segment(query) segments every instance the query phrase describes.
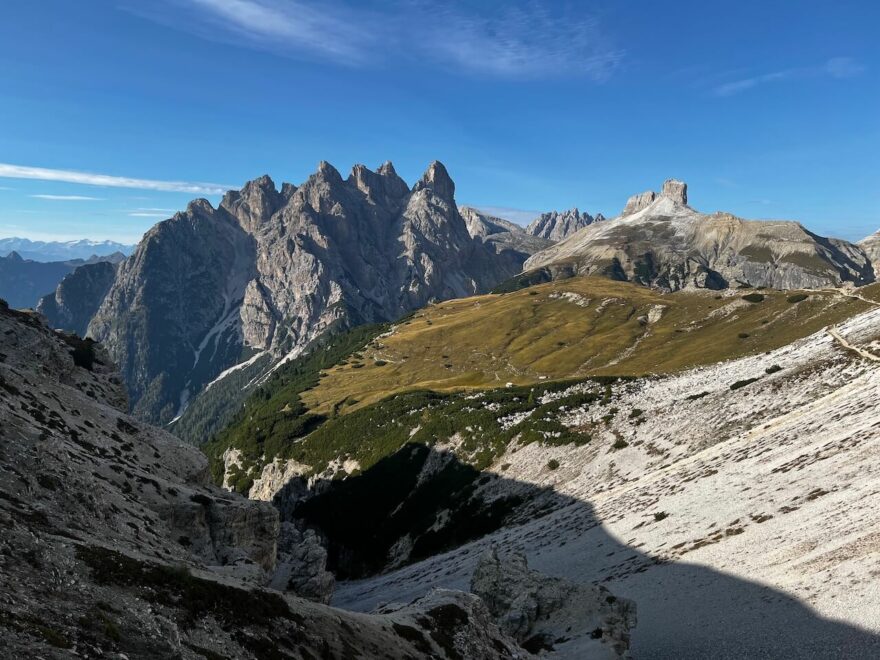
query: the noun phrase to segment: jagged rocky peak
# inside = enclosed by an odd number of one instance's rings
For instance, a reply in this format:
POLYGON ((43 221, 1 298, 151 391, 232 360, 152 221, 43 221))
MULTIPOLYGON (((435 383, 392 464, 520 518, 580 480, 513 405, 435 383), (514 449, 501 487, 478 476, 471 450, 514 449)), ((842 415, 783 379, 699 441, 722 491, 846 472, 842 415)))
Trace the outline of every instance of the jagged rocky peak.
POLYGON ((409 188, 403 180, 399 177, 390 161, 387 161, 375 172, 361 164, 354 165, 348 181, 353 184, 373 201, 378 202, 402 198, 409 192, 409 188))
POLYGON ((667 179, 663 184, 660 194, 653 191, 647 191, 631 196, 628 200, 621 215, 626 216, 634 214, 643 210, 660 198, 666 198, 677 204, 687 205, 687 184, 682 181, 674 179, 667 179))
POLYGON ((228 191, 219 206, 237 218, 242 227, 249 231, 255 231, 260 225, 271 217, 284 203, 285 197, 277 191, 275 184, 269 175, 264 175, 246 183, 240 191, 228 191))
POLYGON ((136 414, 165 424, 184 409, 205 384, 235 363, 244 347, 271 352, 273 360, 303 351, 322 334, 355 324, 391 320, 434 299, 440 300, 485 292, 519 271, 525 256, 501 254, 471 237, 454 204, 454 185, 442 164, 433 162, 412 192, 388 162, 374 171, 356 164, 346 181, 326 160, 299 188, 284 184, 280 193, 269 176, 260 177, 225 195, 217 211, 204 200, 193 201, 187 212, 153 227, 130 260, 122 266, 88 326, 93 337, 105 343, 123 370, 136 414))
POLYGON ((439 197, 450 200, 454 197, 455 190, 455 186, 444 165, 439 161, 434 160, 429 166, 421 178, 414 186, 413 193, 425 189, 429 190, 439 197))
POLYGON ((534 236, 557 242, 563 240, 583 228, 605 217, 598 214, 595 218, 588 213, 579 211, 576 207, 562 212, 554 211, 542 214, 527 226, 526 232, 534 236))
POLYGON ((342 181, 342 177, 336 168, 328 162, 323 160, 319 163, 315 176, 324 180, 333 182, 342 181))
POLYGON ((189 202, 187 206, 186 214, 190 215, 201 214, 210 214, 214 212, 214 208, 208 200, 204 198, 198 198, 189 202))
POLYGON ((285 202, 289 200, 297 190, 297 186, 287 182, 283 182, 281 189, 281 195, 285 202))
POLYGON ((24 260, 21 256, 17 251, 13 251, 8 254, 6 258, 16 262, 23 262, 24 260))
POLYGON ((687 205, 687 185, 685 182, 674 179, 667 179, 663 184, 662 190, 661 194, 679 204, 687 205))

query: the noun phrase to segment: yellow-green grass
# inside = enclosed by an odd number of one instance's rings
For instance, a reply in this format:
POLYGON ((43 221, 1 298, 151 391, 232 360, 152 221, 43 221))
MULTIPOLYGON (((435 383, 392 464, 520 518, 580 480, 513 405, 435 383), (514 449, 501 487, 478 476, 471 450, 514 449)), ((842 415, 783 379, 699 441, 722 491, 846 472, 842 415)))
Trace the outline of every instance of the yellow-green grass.
MULTIPOLYGON (((498 387, 507 383, 524 384, 596 375, 635 376, 668 372, 775 349, 867 309, 869 304, 831 292, 809 292, 805 301, 788 302, 798 291, 749 290, 663 293, 636 285, 595 277, 584 277, 548 283, 508 294, 486 295, 449 301, 425 308, 343 364, 324 373, 318 386, 302 394, 304 403, 311 411, 344 413, 377 401, 395 392, 417 389, 447 390, 498 387), (645 324, 645 316, 663 306, 661 318, 645 324), (765 296, 762 302, 746 302, 742 296, 752 294, 765 296)), ((866 298, 878 297, 880 284, 859 290, 866 298)))

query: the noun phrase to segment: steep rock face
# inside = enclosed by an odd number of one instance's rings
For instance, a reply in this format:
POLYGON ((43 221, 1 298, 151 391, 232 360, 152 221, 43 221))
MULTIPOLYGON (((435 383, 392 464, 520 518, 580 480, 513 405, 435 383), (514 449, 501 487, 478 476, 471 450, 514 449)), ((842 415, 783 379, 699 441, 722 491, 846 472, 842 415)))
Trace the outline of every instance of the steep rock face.
POLYGON ((544 269, 548 272, 570 274, 599 274, 669 290, 692 288, 718 289, 740 285, 761 286, 783 289, 837 286, 845 282, 861 285, 873 281, 874 277, 868 257, 861 248, 845 241, 816 236, 794 221, 747 221, 726 213, 703 214, 687 206, 687 186, 683 182, 668 180, 660 194, 648 192, 630 198, 622 214, 613 220, 593 225, 566 240, 531 257, 524 266, 525 271, 544 269))
POLYGON ((498 253, 472 238, 454 202, 454 185, 442 164, 434 162, 411 190, 388 162, 374 172, 358 164, 346 180, 326 161, 300 188, 285 183, 280 193, 266 175, 225 196, 216 210, 203 200, 194 201, 186 211, 154 227, 123 266, 88 330, 91 336, 105 343, 122 368, 138 416, 165 423, 183 409, 188 399, 222 371, 240 360, 243 350, 266 350, 277 358, 299 355, 314 339, 337 328, 392 319, 432 301, 483 293, 521 268, 524 257, 498 253))
POLYGON ((606 587, 576 584, 560 578, 550 577, 529 569, 525 555, 517 551, 502 560, 499 556, 497 547, 493 546, 483 554, 478 562, 471 580, 471 591, 481 598, 503 631, 509 634, 530 650, 552 650, 555 642, 563 638, 568 643, 567 654, 583 658, 619 658, 628 657, 630 630, 636 626, 636 605, 631 601, 613 597, 606 587), (571 638, 582 637, 573 644, 571 638))
POLYGON ((880 279, 880 231, 879 231, 867 237, 858 243, 859 247, 866 253, 871 262, 876 276, 880 279))
POLYGON ((479 598, 462 592, 436 591, 408 605, 371 616, 347 612, 296 597, 289 590, 303 589, 308 597, 318 597, 327 586, 320 551, 308 534, 298 536, 279 526, 278 512, 271 505, 240 498, 207 485, 206 460, 199 451, 125 414, 122 384, 100 347, 50 330, 36 314, 13 311, 0 304, 0 559, 0 645, 6 657, 243 658, 386 657, 400 660, 419 657, 500 659, 529 657, 513 639, 498 630, 479 598), (266 588, 283 571, 280 589, 266 588), (87 346, 91 360, 84 360, 83 346, 87 346))
POLYGON ((85 336, 88 325, 113 283, 116 273, 117 265, 109 261, 82 265, 63 278, 53 294, 47 294, 40 299, 36 309, 46 317, 51 327, 70 331, 81 336, 85 336))
POLYGON ((595 218, 586 212, 582 213, 576 208, 560 212, 554 211, 542 214, 527 226, 526 232, 534 236, 542 238, 555 243, 565 239, 587 226, 605 219, 600 213, 595 218))
POLYGON ((255 243, 230 215, 216 212, 206 200, 195 200, 185 211, 155 226, 146 234, 133 255, 120 266, 113 284, 88 327, 88 334, 105 345, 119 365, 128 388, 135 415, 146 419, 168 421, 192 393, 213 377, 218 366, 235 362, 241 353, 239 310, 247 282, 254 276, 255 243))

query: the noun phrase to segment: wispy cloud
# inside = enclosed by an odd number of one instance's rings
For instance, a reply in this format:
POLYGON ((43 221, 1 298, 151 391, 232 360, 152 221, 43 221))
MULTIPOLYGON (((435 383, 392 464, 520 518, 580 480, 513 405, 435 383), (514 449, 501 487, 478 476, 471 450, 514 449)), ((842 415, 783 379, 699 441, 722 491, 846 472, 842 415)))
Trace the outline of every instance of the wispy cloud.
POLYGON ((139 218, 154 218, 163 219, 171 217, 175 212, 175 210, 170 208, 144 207, 139 207, 121 210, 120 213, 125 213, 128 217, 139 218))
POLYGON ((151 180, 67 170, 51 169, 0 163, 0 178, 26 179, 70 183, 103 187, 126 188, 171 192, 181 192, 195 194, 221 194, 232 187, 219 184, 176 181, 151 180))
POLYGON ((395 0, 365 9, 363 3, 349 0, 161 0, 147 5, 129 0, 126 8, 137 15, 210 39, 291 57, 318 59, 351 66, 366 66, 405 61, 427 64, 471 74, 516 78, 547 76, 580 76, 600 81, 610 76, 623 58, 623 51, 614 47, 592 15, 556 8, 553 12, 539 2, 527 2, 490 11, 477 9, 473 3, 451 2, 440 5, 426 0, 395 0))
POLYGON ((623 58, 623 51, 613 48, 594 18, 554 13, 536 3, 524 6, 512 6, 500 11, 485 15, 453 9, 432 9, 433 20, 414 24, 423 26, 414 30, 418 45, 441 64, 470 72, 505 77, 571 76, 578 75, 598 80, 608 79, 623 58))
POLYGON ((714 95, 723 97, 734 95, 764 85, 794 79, 816 77, 829 77, 837 79, 842 79, 854 77, 862 73, 865 69, 863 65, 850 57, 837 57, 829 59, 819 66, 791 68, 738 79, 720 84, 714 87, 714 95))
POLYGON ((57 201, 103 201, 103 198, 87 196, 73 195, 38 194, 34 194, 29 197, 37 199, 57 201))

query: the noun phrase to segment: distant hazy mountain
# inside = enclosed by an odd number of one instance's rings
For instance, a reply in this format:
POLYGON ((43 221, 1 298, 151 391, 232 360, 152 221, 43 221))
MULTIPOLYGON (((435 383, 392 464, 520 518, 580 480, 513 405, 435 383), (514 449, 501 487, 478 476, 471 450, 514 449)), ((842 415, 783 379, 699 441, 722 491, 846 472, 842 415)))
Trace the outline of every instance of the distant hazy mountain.
MULTIPOLYGON (((10 307, 17 308, 35 307, 43 296, 56 290, 62 280, 80 266, 106 263, 117 264, 126 258, 120 251, 104 256, 92 256, 88 259, 75 259, 63 261, 45 262, 23 258, 18 252, 14 251, 7 256, 0 258, 0 298, 6 300, 10 307)), ((73 307, 81 306, 84 301, 76 300, 73 307)))
POLYGON ((120 366, 126 380, 135 412, 146 419, 167 422, 216 375, 259 350, 276 360, 297 355, 316 339, 335 329, 393 319, 430 302, 485 292, 520 270, 525 256, 498 252, 471 237, 454 200, 455 187, 443 165, 435 161, 411 189, 388 162, 374 172, 358 164, 346 180, 326 162, 300 188, 286 183, 278 191, 269 177, 256 178, 239 191, 229 192, 215 210, 206 199, 193 201, 184 212, 154 226, 118 270, 113 283, 88 327, 89 336, 104 343, 120 366))
POLYGON ((88 259, 93 256, 106 256, 118 252, 126 256, 132 253, 135 246, 115 242, 107 240, 99 241, 84 239, 68 241, 34 241, 24 238, 13 237, 0 239, 0 256, 6 256, 15 250, 22 258, 40 262, 65 261, 76 259, 88 259))
POLYGON ((874 281, 873 267, 864 249, 847 241, 814 235, 798 223, 789 221, 747 221, 727 213, 702 214, 687 204, 687 184, 669 179, 660 193, 649 191, 630 197, 620 217, 593 224, 530 258, 525 265, 527 271, 542 270, 554 277, 594 273, 668 290, 691 288, 717 289, 741 286, 763 286, 781 289, 837 286, 845 282, 861 285, 874 281))

